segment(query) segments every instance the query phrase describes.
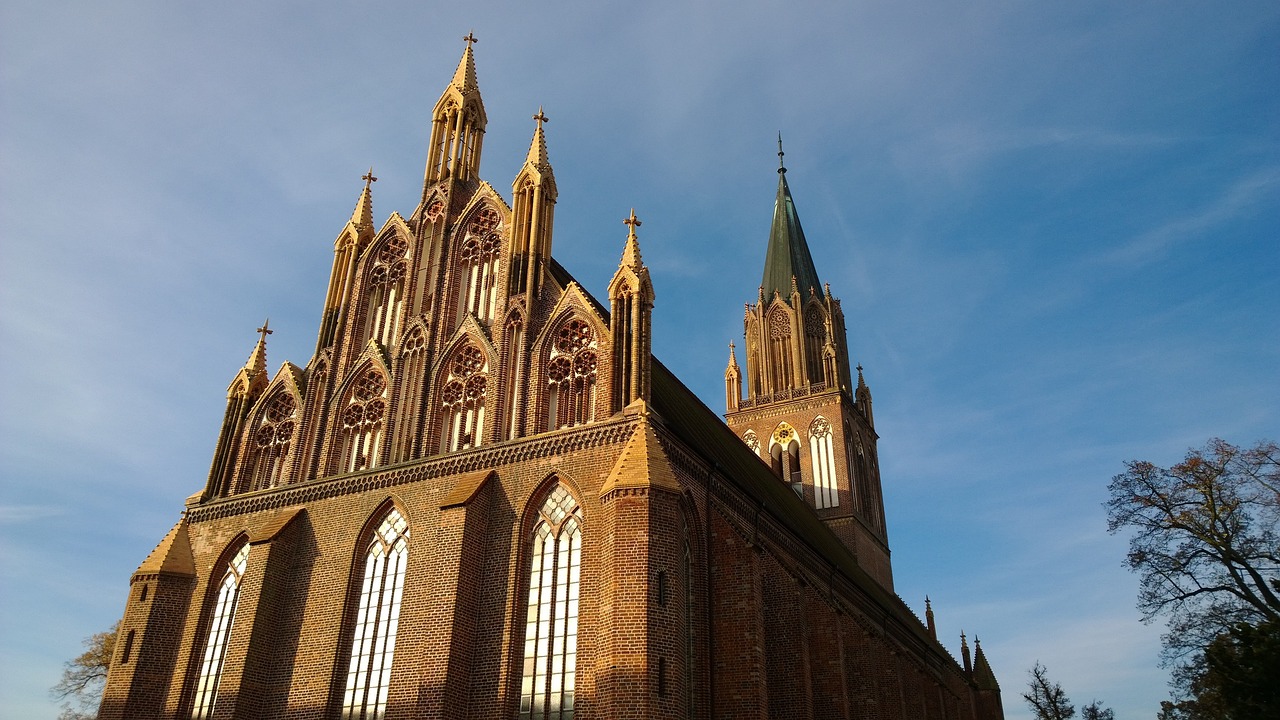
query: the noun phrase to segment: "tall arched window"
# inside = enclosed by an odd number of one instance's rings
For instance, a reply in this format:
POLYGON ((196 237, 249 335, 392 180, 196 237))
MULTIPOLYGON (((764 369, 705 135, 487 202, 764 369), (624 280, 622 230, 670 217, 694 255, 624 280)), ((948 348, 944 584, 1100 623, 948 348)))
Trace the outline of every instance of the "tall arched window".
POLYGON ((414 445, 422 426, 422 407, 427 370, 426 366, 425 335, 423 328, 419 326, 410 331, 401 343, 398 376, 399 385, 397 407, 395 414, 397 428, 393 437, 392 448, 392 461, 402 461, 412 458, 415 452, 414 445))
POLYGON ((519 436, 521 414, 520 409, 525 382, 524 365, 521 361, 524 339, 524 331, 522 319, 519 315, 513 315, 508 319, 503 338, 503 367, 507 369, 507 377, 504 397, 503 410, 505 414, 505 424, 502 430, 504 439, 513 439, 519 436))
POLYGON ((786 311, 776 306, 769 314, 769 334, 768 353, 770 357, 769 367, 772 375, 772 385, 771 392, 778 392, 792 388, 794 379, 791 321, 786 311))
POLYGON ((484 351, 472 344, 462 345, 447 366, 448 373, 441 391, 442 422, 440 452, 448 452, 477 446, 482 443, 485 428, 488 360, 484 351))
POLYGON ((551 350, 547 367, 548 394, 547 399, 547 429, 551 430, 583 424, 594 420, 598 371, 597 340, 589 324, 576 318, 565 323, 557 332, 551 350))
POLYGON ((373 266, 367 274, 365 329, 362 345, 372 338, 386 346, 398 338, 405 305, 405 286, 409 249, 409 242, 399 234, 392 234, 376 252, 373 258, 373 266))
POLYGON ((572 720, 575 706, 574 700, 581 547, 581 510, 574 498, 563 485, 557 485, 544 502, 532 534, 531 558, 520 709, 520 718, 532 720, 572 720))
POLYGON ((799 445, 796 431, 787 423, 783 422, 778 425, 770 439, 770 448, 771 464, 778 477, 791 486, 796 493, 803 497, 802 473, 799 458, 799 445))
POLYGON ((834 458, 831 426, 825 418, 819 416, 809 426, 809 439, 816 508, 820 509, 839 506, 839 500, 834 458))
POLYGON ((484 323, 490 322, 495 315, 497 300, 497 265, 501 247, 499 228, 501 217, 498 211, 490 206, 484 206, 472 217, 458 251, 457 271, 459 282, 456 323, 460 324, 468 312, 484 323))
POLYGON ((804 332, 804 342, 807 377, 806 383, 818 383, 824 380, 823 358, 823 349, 826 342, 826 329, 824 315, 820 305, 816 302, 811 304, 805 309, 804 332))
POLYGON ((239 595, 241 580, 246 568, 249 549, 249 544, 245 541, 232 557, 218 585, 218 593, 209 621, 209 629, 197 682, 192 715, 193 720, 204 720, 212 715, 218 687, 239 595))
POLYGON ((388 512, 375 531, 364 558, 359 599, 342 708, 342 719, 347 720, 381 720, 386 709, 407 558, 407 546, 410 535, 407 522, 394 507, 388 512))
POLYGON ((298 406, 290 392, 282 389, 268 401, 258 426, 251 437, 247 453, 249 457, 245 472, 249 477, 248 489, 255 490, 274 487, 282 481, 293 437, 298 406))
POLYGON ((342 434, 341 451, 338 459, 337 472, 352 472, 379 464, 385 425, 387 380, 379 368, 369 367, 361 373, 348 392, 346 404, 340 412, 339 419, 342 434))

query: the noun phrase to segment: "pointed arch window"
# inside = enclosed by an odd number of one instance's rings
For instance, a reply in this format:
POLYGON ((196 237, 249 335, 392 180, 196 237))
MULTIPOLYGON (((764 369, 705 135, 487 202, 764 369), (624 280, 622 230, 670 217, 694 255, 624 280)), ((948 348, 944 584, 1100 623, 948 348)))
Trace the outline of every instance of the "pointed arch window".
POLYGON ((297 415, 297 405, 291 393, 286 390, 280 390, 267 402, 257 429, 253 433, 248 451, 247 473, 249 477, 248 488, 254 490, 275 487, 283 481, 294 432, 297 415))
POLYGON ((805 334, 804 341, 807 376, 806 381, 810 384, 823 382, 825 378, 824 365, 824 347, 826 343, 826 325, 823 312, 816 302, 806 308, 804 326, 805 334))
POLYGON ((400 344, 398 408, 395 414, 397 428, 393 437, 392 452, 395 461, 407 460, 414 456, 415 450, 413 446, 421 428, 421 414, 426 376, 425 332, 419 325, 411 330, 400 344))
POLYGON ((775 393, 792 388, 794 378, 794 372, 791 320, 787 312, 779 306, 774 308, 768 316, 769 326, 769 341, 767 346, 768 366, 772 386, 769 391, 775 393))
POLYGON ((802 473, 800 464, 799 445, 796 431, 786 422, 779 424, 771 437, 770 446, 771 465, 778 477, 790 485, 797 494, 803 497, 802 473))
POLYGON ((349 390, 347 400, 339 416, 342 437, 341 448, 337 468, 337 472, 353 472, 364 468, 377 466, 381 460, 380 454, 384 434, 386 407, 386 379, 381 370, 375 367, 369 367, 360 374, 349 390))
POLYGON ((551 430, 583 424, 594 420, 598 375, 598 342, 592 329, 585 321, 576 318, 568 321, 557 331, 547 364, 547 379, 548 385, 546 427, 551 430))
POLYGON ((756 433, 752 430, 748 429, 743 435, 742 438, 747 447, 759 456, 760 450, 760 443, 756 433))
POLYGON ((477 446, 482 443, 485 426, 489 363, 486 354, 474 344, 468 344, 461 347, 454 355, 448 366, 448 373, 441 391, 442 428, 439 452, 449 452, 477 446))
POLYGON ((397 509, 392 508, 376 528, 364 557, 362 579, 342 708, 342 720, 381 720, 386 710, 407 559, 407 548, 410 535, 408 523, 397 509))
POLYGON ((523 357, 524 331, 521 315, 513 314, 507 322, 503 338, 503 367, 508 368, 506 372, 506 385, 504 396, 505 427, 503 429, 505 439, 513 439, 519 436, 521 414, 520 407, 523 403, 523 394, 525 382, 523 357))
POLYGON ((469 312, 483 323, 489 323, 495 315, 497 302, 497 264, 501 246, 499 231, 501 217, 497 209, 485 205, 473 217, 467 226, 463 240, 459 247, 457 267, 459 292, 455 322, 459 325, 469 312))
POLYGON ((519 718, 523 720, 573 720, 575 705, 576 656, 581 554, 581 510, 576 501, 563 485, 557 485, 543 504, 531 538, 530 569, 519 718))
POLYGON ((809 426, 809 440, 816 509, 821 509, 839 506, 839 497, 835 471, 832 428, 826 419, 819 416, 809 426))
POLYGON ((409 250, 409 241, 397 233, 387 238, 373 257, 373 265, 367 276, 368 288, 366 292, 365 332, 362 345, 372 338, 387 346, 398 337, 404 313, 406 280, 409 250))
POLYGON ((204 720, 212 715, 221 674, 240 592, 241 580, 246 569, 250 546, 245 541, 232 557, 218 584, 218 592, 209 621, 209 628, 197 681, 192 716, 193 720, 204 720))

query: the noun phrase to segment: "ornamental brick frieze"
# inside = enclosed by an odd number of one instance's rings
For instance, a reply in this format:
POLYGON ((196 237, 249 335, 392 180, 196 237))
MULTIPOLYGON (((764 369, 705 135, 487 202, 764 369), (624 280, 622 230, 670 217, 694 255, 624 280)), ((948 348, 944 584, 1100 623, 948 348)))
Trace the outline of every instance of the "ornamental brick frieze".
POLYGON ((830 390, 818 395, 807 396, 802 400, 781 404, 771 404, 766 407, 752 408, 759 403, 743 401, 739 411, 728 414, 736 423, 740 423, 823 408, 831 405, 833 400, 841 401, 839 390, 830 390))

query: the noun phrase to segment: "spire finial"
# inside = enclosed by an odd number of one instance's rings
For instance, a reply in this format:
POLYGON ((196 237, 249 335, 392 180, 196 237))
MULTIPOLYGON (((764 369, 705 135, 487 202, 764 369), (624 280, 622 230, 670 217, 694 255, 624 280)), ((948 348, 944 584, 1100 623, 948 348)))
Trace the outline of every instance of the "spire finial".
POLYGON ((462 38, 467 45, 467 49, 470 49, 472 45, 479 41, 474 35, 473 30, 466 35, 462 38))
POLYGON ((538 129, 542 128, 543 123, 549 122, 549 118, 545 114, 543 111, 543 107, 540 105, 538 113, 531 117, 536 121, 537 121, 538 129))
POLYGON ((629 217, 622 222, 629 226, 629 230, 628 239, 637 239, 636 229, 643 223, 637 218, 633 207, 629 217))
POLYGON ((371 183, 375 182, 379 179, 373 175, 372 170, 372 166, 370 166, 369 171, 364 175, 360 178, 365 181, 366 185, 366 190, 370 189, 371 183))
POLYGON ((778 144, 779 168, 778 170, 779 174, 785 174, 787 171, 784 162, 784 155, 781 132, 779 130, 778 135, 778 144))
POLYGON ((255 330, 260 334, 260 342, 265 343, 266 336, 275 332, 269 328, 269 318, 267 318, 262 326, 255 330))

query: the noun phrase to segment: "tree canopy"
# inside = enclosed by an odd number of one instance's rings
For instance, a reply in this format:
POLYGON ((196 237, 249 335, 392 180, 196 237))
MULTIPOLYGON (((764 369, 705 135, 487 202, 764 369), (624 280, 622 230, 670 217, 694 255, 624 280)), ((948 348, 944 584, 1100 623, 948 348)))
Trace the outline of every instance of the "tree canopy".
POLYGON ((1235 625, 1280 621, 1280 468, 1280 448, 1267 440, 1245 450, 1216 438, 1203 448, 1191 449, 1183 461, 1166 469, 1145 461, 1126 462, 1126 471, 1114 477, 1109 486, 1108 525, 1109 532, 1132 531, 1126 565, 1140 575, 1138 606, 1147 622, 1164 615, 1169 623, 1164 639, 1166 661, 1175 662, 1197 653, 1235 625))
POLYGON ((64 701, 58 720, 81 720, 95 717, 102 694, 115 645, 118 623, 106 631, 97 633, 83 640, 86 651, 64 664, 64 669, 59 682, 50 689, 50 694, 57 700, 64 701))

